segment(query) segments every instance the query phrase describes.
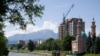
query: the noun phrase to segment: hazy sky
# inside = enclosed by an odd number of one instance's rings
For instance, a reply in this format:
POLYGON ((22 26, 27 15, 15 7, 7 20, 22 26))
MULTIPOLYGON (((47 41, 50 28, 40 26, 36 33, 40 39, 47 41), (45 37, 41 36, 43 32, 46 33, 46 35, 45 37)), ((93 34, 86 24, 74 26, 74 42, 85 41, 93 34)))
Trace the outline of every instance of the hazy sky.
POLYGON ((74 18, 72 17, 80 18, 84 19, 82 20, 85 21, 85 29, 86 33, 90 31, 91 22, 93 18, 95 19, 96 23, 96 28, 97 26, 96 31, 98 35, 100 32, 100 0, 40 0, 40 4, 44 5, 45 7, 45 9, 43 17, 41 19, 37 18, 36 19, 35 26, 29 25, 28 26, 27 31, 23 31, 17 28, 19 27, 17 25, 16 28, 14 26, 7 23, 5 24, 9 25, 5 28, 6 33, 5 31, 6 34, 4 34, 8 37, 13 35, 16 34, 30 33, 33 32, 45 29, 49 29, 52 30, 57 33, 58 31, 58 27, 61 22, 62 22, 63 14, 63 13, 67 13, 67 12, 71 6, 73 4, 74 4, 74 8, 72 8, 72 9, 68 15, 66 19, 69 18, 74 18))

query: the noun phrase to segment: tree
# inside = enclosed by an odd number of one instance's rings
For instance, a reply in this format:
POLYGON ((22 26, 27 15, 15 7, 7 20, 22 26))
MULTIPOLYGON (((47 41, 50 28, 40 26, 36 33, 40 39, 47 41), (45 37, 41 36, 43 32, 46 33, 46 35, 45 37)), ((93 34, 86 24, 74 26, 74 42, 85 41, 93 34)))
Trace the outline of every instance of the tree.
POLYGON ((100 37, 97 37, 96 39, 95 48, 95 52, 96 54, 100 54, 100 49, 99 51, 100 47, 100 37))
POLYGON ((22 44, 18 43, 20 44, 17 44, 17 48, 18 50, 22 48, 22 44))
POLYGON ((7 41, 5 37, 4 38, 4 33, 2 32, 0 32, 0 56, 2 56, 6 47, 6 43, 7 41))
POLYGON ((45 43, 43 43, 36 46, 37 51, 38 50, 46 50, 46 46, 45 43))
POLYGON ((86 50, 89 54, 90 52, 90 50, 92 46, 92 41, 91 36, 89 31, 88 38, 86 40, 86 50))
POLYGON ((3 30, 4 24, 0 23, 0 56, 2 56, 7 45, 7 39, 4 35, 4 31, 3 30))
POLYGON ((27 43, 28 49, 31 53, 35 48, 35 45, 33 41, 31 40, 29 40, 28 45, 27 43))
POLYGON ((58 50, 60 48, 58 44, 58 41, 52 38, 47 39, 45 42, 44 42, 36 47, 38 48, 36 49, 44 50, 48 50, 49 51, 54 50, 58 50))
POLYGON ((46 45, 45 45, 47 49, 48 51, 49 49, 49 51, 54 49, 54 39, 52 38, 50 38, 45 41, 46 45))
POLYGON ((5 48, 3 55, 6 56, 8 56, 9 51, 8 48, 5 48))
POLYGON ((31 23, 34 24, 33 20, 34 21, 36 20, 32 18, 37 17, 41 17, 43 13, 44 7, 45 6, 43 6, 38 3, 40 1, 38 0, 0 0, 0 6, 1 10, 0 8, 0 14, 1 18, 0 21, 5 22, 3 21, 8 21, 13 24, 19 24, 20 26, 20 28, 24 29, 25 28, 27 23, 31 23), (24 17, 27 16, 27 19, 24 17))
POLYGON ((64 36, 62 42, 61 40, 62 44, 61 47, 62 45, 62 50, 65 51, 71 51, 72 50, 71 47, 72 46, 71 43, 73 39, 74 41, 74 37, 69 35, 65 35, 67 36, 64 36))
POLYGON ((2 52, 4 52, 3 49, 5 49, 6 43, 7 43, 4 38, 5 38, 4 34, 1 33, 5 32, 3 30, 5 21, 7 21, 14 25, 16 24, 20 26, 21 29, 25 29, 26 28, 28 23, 30 23, 34 24, 35 19, 33 18, 36 17, 41 17, 43 13, 44 7, 45 6, 43 6, 38 3, 40 1, 38 0, 0 0, 0 48, 3 48, 1 49, 3 50, 0 49, 0 56, 2 56, 2 52), (26 18, 24 17, 27 16, 26 18))
POLYGON ((91 38, 92 42, 91 52, 93 53, 97 52, 95 51, 96 43, 96 37, 95 32, 92 36, 92 40, 91 38))
POLYGON ((95 32, 92 36, 92 45, 94 45, 96 40, 96 36, 95 32))

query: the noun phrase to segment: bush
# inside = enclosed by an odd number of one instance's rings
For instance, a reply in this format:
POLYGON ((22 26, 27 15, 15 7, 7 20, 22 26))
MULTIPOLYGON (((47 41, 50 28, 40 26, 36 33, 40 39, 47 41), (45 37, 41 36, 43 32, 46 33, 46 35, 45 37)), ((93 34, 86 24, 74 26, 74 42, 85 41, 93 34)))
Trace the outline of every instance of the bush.
POLYGON ((6 48, 5 47, 4 54, 2 55, 8 56, 9 50, 6 48))
POLYGON ((56 51, 53 51, 52 54, 52 56, 56 56, 56 51))
POLYGON ((6 42, 4 38, 5 37, 0 37, 0 56, 2 56, 4 52, 4 50, 6 47, 6 42))

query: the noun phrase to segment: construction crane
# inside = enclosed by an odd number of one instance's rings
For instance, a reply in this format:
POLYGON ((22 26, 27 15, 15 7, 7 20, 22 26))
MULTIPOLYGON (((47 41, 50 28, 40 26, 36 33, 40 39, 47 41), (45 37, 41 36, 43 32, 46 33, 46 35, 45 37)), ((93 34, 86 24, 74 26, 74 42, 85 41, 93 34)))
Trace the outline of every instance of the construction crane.
POLYGON ((68 15, 71 10, 74 6, 74 4, 71 5, 73 6, 71 6, 66 14, 63 14, 63 19, 65 22, 65 19, 68 15))

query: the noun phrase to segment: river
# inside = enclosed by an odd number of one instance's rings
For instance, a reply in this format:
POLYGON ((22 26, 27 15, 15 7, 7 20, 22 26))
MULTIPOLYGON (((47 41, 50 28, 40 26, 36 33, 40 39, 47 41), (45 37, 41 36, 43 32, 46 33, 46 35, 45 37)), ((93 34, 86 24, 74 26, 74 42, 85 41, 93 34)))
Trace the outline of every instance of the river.
POLYGON ((26 53, 19 53, 9 52, 9 55, 7 56, 44 56, 42 55, 35 54, 29 53, 30 54, 26 53))

